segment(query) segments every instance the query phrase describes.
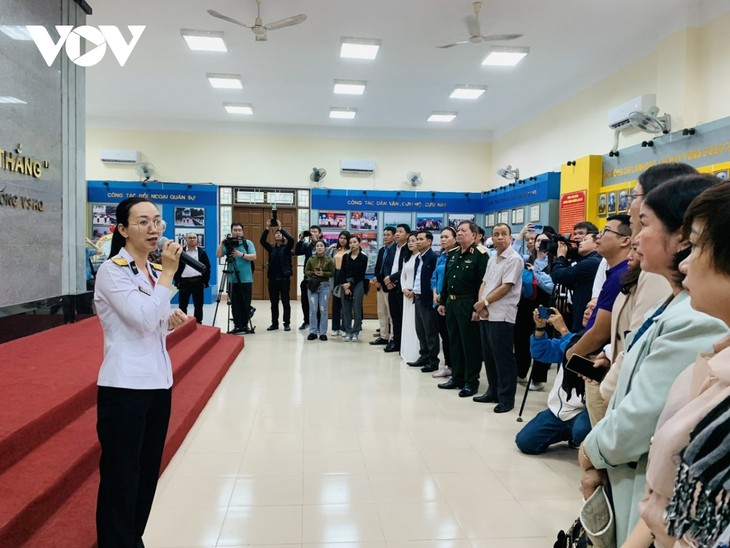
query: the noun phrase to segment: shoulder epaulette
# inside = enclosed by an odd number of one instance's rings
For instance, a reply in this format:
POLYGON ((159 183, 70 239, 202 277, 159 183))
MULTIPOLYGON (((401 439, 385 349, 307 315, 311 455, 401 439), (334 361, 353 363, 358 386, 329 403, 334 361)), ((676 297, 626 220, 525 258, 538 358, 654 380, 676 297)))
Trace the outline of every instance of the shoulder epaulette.
POLYGON ((154 269, 158 271, 162 271, 163 269, 162 265, 157 263, 150 263, 153 268, 154 269))
POLYGON ((479 245, 477 245, 476 249, 482 254, 484 254, 488 252, 487 248, 479 245))
POLYGON ((116 256, 111 259, 114 264, 121 267, 125 267, 129 265, 128 261, 123 257, 119 256, 116 256))

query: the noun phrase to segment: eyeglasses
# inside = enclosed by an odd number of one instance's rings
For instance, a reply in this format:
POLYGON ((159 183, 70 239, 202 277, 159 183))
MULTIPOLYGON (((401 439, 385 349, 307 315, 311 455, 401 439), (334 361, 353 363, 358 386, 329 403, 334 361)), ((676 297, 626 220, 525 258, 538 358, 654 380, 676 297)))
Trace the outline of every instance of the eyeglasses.
POLYGON ((634 199, 639 198, 644 196, 644 194, 642 193, 636 193, 632 191, 630 195, 631 198, 634 199))
POLYGON ((161 219, 156 219, 151 221, 147 219, 142 219, 137 223, 129 223, 129 225, 136 225, 142 230, 148 230, 152 225, 156 230, 160 230, 164 231, 166 227, 166 222, 161 219))
POLYGON ((609 232, 615 234, 620 237, 628 237, 628 236, 617 231, 611 229, 607 227, 605 227, 600 233, 599 231, 599 236, 604 237, 605 233, 609 232))

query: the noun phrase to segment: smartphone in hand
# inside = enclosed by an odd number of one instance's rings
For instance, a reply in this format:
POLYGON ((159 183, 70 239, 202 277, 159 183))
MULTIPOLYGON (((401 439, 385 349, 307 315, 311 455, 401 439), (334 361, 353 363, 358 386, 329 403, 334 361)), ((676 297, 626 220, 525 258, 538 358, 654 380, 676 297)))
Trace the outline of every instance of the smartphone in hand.
POLYGON ((575 354, 573 354, 565 366, 568 370, 600 383, 606 375, 608 371, 608 367, 594 367, 594 362, 585 357, 575 354))
POLYGON ((541 319, 545 319, 545 320, 549 319, 551 315, 554 315, 554 312, 549 308, 539 305, 538 308, 538 317, 541 319))

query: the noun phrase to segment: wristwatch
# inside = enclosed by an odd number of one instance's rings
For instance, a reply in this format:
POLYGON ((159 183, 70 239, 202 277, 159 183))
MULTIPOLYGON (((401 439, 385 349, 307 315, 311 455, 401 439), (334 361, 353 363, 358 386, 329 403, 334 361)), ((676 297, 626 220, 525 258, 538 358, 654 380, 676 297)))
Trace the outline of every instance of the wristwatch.
POLYGON ((488 300, 485 298, 483 301, 483 303, 486 309, 487 307, 488 309, 489 304, 490 304, 488 300))

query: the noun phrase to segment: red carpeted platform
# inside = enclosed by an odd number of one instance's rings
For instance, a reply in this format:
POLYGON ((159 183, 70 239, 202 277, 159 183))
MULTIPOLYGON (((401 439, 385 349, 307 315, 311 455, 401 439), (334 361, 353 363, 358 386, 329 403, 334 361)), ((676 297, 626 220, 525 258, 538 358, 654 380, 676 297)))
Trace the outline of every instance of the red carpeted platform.
MULTIPOLYGON (((97 318, 71 324, 0 345, 0 508, 0 546, 56 547, 60 546, 91 547, 95 544, 95 501, 98 478, 97 470, 100 451, 96 436, 96 379, 103 351, 103 337, 97 318)), ((243 346, 243 338, 221 334, 219 329, 200 325, 191 320, 187 324, 169 335, 167 343, 173 366, 174 380, 171 421, 163 461, 164 469, 243 346)))

